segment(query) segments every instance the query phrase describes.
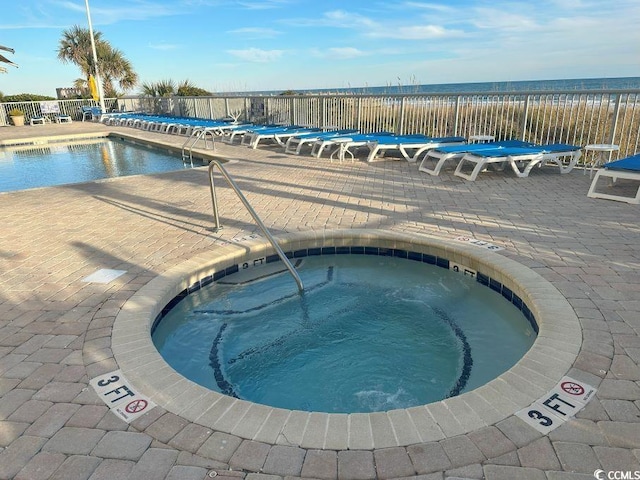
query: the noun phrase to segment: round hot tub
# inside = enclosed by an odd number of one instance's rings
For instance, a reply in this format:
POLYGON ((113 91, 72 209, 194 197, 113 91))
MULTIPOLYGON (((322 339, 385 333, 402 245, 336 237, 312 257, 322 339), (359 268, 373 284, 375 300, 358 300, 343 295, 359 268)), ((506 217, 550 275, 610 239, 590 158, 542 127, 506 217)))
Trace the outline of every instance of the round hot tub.
POLYGON ((277 443, 286 435, 286 443, 312 448, 376 448, 375 428, 410 429, 412 434, 395 435, 395 445, 405 445, 461 433, 495 423, 527 406, 551 388, 571 367, 581 343, 580 327, 572 308, 555 287, 528 268, 500 254, 453 240, 369 230, 352 230, 280 236, 278 242, 294 263, 306 287, 301 295, 267 240, 257 236, 216 248, 166 272, 142 288, 125 305, 114 325, 112 343, 115 360, 128 380, 158 405, 195 423, 245 438, 277 443), (370 432, 366 446, 349 438, 363 428, 370 432), (323 432, 310 438, 309 430, 323 432))
POLYGON ((514 304, 513 294, 505 286, 495 291, 490 288, 490 279, 465 266, 460 266, 442 258, 411 251, 355 245, 341 250, 330 247, 292 252, 296 268, 306 287, 301 294, 279 258, 257 260, 255 267, 246 262, 240 271, 190 293, 154 324, 151 337, 162 356, 178 373, 212 390, 241 399, 280 408, 331 413, 373 412, 412 407, 453 397, 487 383, 513 366, 533 344, 538 325, 525 303, 514 304))

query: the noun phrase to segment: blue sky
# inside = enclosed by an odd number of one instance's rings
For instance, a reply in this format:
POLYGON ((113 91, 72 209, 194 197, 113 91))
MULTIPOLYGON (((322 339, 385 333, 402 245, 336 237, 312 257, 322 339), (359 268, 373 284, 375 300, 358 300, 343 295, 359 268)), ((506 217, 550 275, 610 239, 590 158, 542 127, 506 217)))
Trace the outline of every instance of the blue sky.
MULTIPOLYGON (((130 60, 143 83, 169 79, 179 82, 186 79, 211 92, 359 87, 448 83, 640 76, 640 0, 540 0, 518 1, 496 0, 401 1, 267 0, 259 1, 195 0, 89 0, 94 28, 130 60)), ((55 87, 71 86, 80 73, 76 66, 59 62, 55 54, 63 31, 75 25, 88 26, 84 0, 3 0, 0 22, 0 44, 14 48, 17 53, 5 55, 20 66, 0 75, 0 91, 7 95, 27 92, 55 96, 55 87)))

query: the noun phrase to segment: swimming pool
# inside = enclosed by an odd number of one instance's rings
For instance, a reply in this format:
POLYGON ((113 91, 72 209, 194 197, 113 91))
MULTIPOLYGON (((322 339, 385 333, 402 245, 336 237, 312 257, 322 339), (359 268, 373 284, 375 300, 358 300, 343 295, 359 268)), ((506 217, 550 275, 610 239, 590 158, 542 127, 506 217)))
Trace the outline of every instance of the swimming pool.
POLYGON ((117 137, 100 137, 90 139, 67 141, 57 141, 44 144, 34 144, 10 146, 0 148, 0 192, 5 192, 77 183, 109 178, 142 174, 159 173, 205 165, 199 160, 195 160, 193 164, 183 162, 178 154, 173 153, 166 149, 160 149, 138 143, 133 143, 117 137))
POLYGON ((228 276, 187 296, 159 321, 152 335, 157 348, 170 365, 188 378, 215 391, 257 403, 294 410, 337 413, 372 412, 411 407, 453 397, 487 383, 514 365, 534 343, 536 327, 511 301, 479 282, 475 276, 452 271, 450 263, 417 254, 396 256, 394 250, 353 247, 342 254, 333 249, 298 258, 296 268, 306 287, 301 296, 292 288, 291 278, 278 261, 228 276))

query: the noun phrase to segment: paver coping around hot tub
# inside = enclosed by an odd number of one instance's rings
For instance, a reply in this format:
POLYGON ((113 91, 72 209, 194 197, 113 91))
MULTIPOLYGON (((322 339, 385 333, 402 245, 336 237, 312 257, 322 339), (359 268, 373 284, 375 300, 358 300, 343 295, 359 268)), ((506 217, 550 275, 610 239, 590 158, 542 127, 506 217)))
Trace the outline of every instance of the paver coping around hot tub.
POLYGON ((476 389, 458 396, 422 406, 374 413, 334 414, 285 410, 257 404, 223 395, 196 384, 174 371, 159 354, 151 340, 151 327, 164 307, 180 293, 216 271, 274 253, 266 239, 252 238, 244 242, 224 244, 179 265, 150 281, 128 300, 117 317, 113 328, 112 350, 119 369, 137 390, 165 409, 190 421, 214 430, 261 442, 331 450, 385 448, 438 440, 466 433, 497 423, 529 405, 550 390, 572 367, 582 343, 581 327, 573 308, 554 286, 530 269, 500 254, 463 243, 422 235, 400 234, 388 231, 351 229, 334 231, 316 231, 283 235, 276 239, 285 251, 326 246, 370 246, 404 250, 437 256, 481 272, 504 285, 525 302, 538 324, 539 333, 532 347, 517 364, 499 377, 476 389))

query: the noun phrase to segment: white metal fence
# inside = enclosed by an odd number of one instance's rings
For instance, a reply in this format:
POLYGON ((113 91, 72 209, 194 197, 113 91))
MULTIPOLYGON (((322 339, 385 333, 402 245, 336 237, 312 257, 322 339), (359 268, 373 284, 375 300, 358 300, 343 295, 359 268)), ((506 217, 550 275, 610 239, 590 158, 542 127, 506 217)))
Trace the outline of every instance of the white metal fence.
MULTIPOLYGON (((591 90, 587 91, 564 91, 442 94, 255 96, 170 97, 166 98, 135 97, 105 100, 107 108, 116 111, 139 111, 158 114, 212 119, 233 116, 242 121, 257 123, 293 124, 329 128, 353 128, 364 132, 388 131, 400 134, 422 133, 434 136, 465 136, 487 134, 499 139, 519 139, 542 143, 567 143, 577 145, 600 143, 614 143, 620 146, 619 157, 630 155, 640 151, 640 90, 591 90)), ((7 112, 15 107, 26 112, 27 119, 40 114, 40 102, 0 103, 0 125, 7 124, 7 112)), ((60 112, 81 120, 81 107, 96 104, 87 100, 60 100, 60 112)))

